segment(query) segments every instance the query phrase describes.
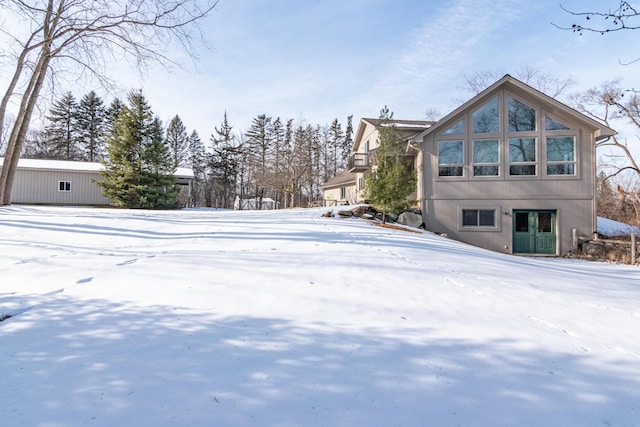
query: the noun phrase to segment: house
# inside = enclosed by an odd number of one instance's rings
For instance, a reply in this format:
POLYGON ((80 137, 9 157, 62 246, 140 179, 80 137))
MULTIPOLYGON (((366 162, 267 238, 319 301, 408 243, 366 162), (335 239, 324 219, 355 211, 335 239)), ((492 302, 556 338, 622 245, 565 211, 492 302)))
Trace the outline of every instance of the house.
POLYGON ((328 181, 319 188, 323 191, 323 195, 325 206, 336 206, 352 204, 357 202, 357 174, 348 171, 344 171, 328 181))
MULTIPOLYGON (((18 163, 11 196, 11 202, 21 204, 74 205, 103 206, 111 205, 112 201, 104 196, 95 182, 103 179, 100 173, 103 167, 102 163, 71 161, 29 159, 20 159, 18 163)), ((187 168, 178 168, 175 175, 183 193, 190 194, 191 183, 194 176, 192 170, 187 168)), ((0 157, 0 171, 4 160, 0 157)))
POLYGON ((582 235, 596 231, 596 142, 614 135, 615 131, 508 75, 491 86, 412 139, 411 144, 419 150, 419 162, 423 165, 418 177, 418 190, 426 229, 444 233, 457 240, 496 251, 516 254, 561 255, 572 250, 572 228, 582 235))
MULTIPOLYGON (((406 156, 411 159, 417 178, 416 193, 408 199, 419 201, 426 228, 466 243, 505 253, 536 255, 562 255, 571 251, 573 230, 586 236, 596 230, 596 143, 614 135, 615 131, 512 77, 505 76, 437 122, 394 120, 395 127, 402 132, 407 142, 406 156)), ((364 178, 375 165, 375 150, 377 146, 379 121, 374 119, 362 119, 354 140, 353 152, 347 171, 355 175, 356 183, 345 182, 344 194, 353 190, 357 202, 365 201, 364 178)), ((325 198, 334 187, 325 185, 325 198)))
MULTIPOLYGON (((375 165, 375 157, 379 142, 379 131, 381 124, 380 119, 364 118, 361 119, 355 135, 352 154, 348 160, 347 172, 351 173, 355 178, 355 184, 345 190, 348 194, 354 194, 353 199, 357 202, 361 202, 366 200, 365 186, 365 177, 375 165)), ((387 125, 394 125, 401 134, 405 141, 409 141, 436 123, 432 121, 414 120, 399 120, 393 119, 387 125)), ((416 163, 417 159, 418 150, 412 147, 409 147, 406 154, 408 162, 414 170, 418 170, 420 166, 416 163)), ((409 196, 409 200, 417 200, 419 196, 415 193, 409 196)))

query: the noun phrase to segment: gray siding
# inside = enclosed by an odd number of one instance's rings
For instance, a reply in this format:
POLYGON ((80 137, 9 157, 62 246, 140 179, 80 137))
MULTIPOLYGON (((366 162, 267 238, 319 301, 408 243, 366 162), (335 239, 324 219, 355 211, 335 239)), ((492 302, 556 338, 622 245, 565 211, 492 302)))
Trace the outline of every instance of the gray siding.
POLYGON ((19 168, 16 173, 12 195, 12 203, 47 204, 74 205, 111 205, 111 200, 103 196, 101 190, 93 181, 102 180, 98 172, 53 170, 35 170, 19 168), (71 182, 71 192, 59 191, 59 181, 66 181, 71 182))
POLYGON ((559 255, 570 252, 572 227, 587 235, 596 229, 595 204, 595 128, 590 126, 577 115, 570 115, 556 109, 547 101, 514 89, 510 92, 500 88, 459 110, 440 126, 441 131, 464 118, 466 127, 463 134, 457 138, 464 140, 464 155, 463 176, 443 177, 438 176, 438 165, 437 140, 453 138, 440 136, 438 132, 426 133, 422 141, 423 155, 422 185, 421 190, 423 212, 427 228, 433 231, 445 233, 454 239, 500 252, 512 253, 513 237, 513 210, 552 210, 557 212, 556 223, 556 250, 559 255), (483 139, 478 134, 472 135, 470 128, 470 114, 489 99, 499 95, 501 106, 501 121, 506 117, 505 98, 512 93, 536 109, 538 123, 536 164, 538 173, 534 176, 509 176, 508 137, 504 122, 501 123, 501 130, 491 136, 500 140, 499 175, 475 177, 472 172, 471 157, 471 141, 473 137, 483 139), (546 115, 552 116, 571 128, 570 132, 575 136, 576 173, 572 175, 546 175, 545 133, 543 120, 546 115), (497 209, 496 227, 492 229, 461 227, 462 209, 497 209))

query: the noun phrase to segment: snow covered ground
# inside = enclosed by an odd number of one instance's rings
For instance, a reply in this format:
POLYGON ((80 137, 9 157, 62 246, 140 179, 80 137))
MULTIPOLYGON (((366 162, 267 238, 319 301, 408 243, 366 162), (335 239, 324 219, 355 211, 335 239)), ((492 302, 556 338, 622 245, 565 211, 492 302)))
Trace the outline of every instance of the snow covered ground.
POLYGON ((0 323, 0 425, 11 426, 433 426, 640 426, 640 268, 579 260, 523 258, 489 252, 426 233, 417 234, 374 226, 363 220, 319 217, 325 209, 250 212, 191 210, 164 212, 78 208, 11 206, 0 209, 0 312, 14 316, 0 323))

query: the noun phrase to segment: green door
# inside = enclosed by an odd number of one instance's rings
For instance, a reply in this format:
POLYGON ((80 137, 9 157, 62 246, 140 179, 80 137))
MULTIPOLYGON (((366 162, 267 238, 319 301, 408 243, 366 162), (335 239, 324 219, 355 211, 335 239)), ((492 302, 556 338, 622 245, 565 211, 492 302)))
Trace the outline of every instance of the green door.
POLYGON ((515 210, 513 224, 513 253, 534 254, 556 254, 556 211, 541 211, 515 210))

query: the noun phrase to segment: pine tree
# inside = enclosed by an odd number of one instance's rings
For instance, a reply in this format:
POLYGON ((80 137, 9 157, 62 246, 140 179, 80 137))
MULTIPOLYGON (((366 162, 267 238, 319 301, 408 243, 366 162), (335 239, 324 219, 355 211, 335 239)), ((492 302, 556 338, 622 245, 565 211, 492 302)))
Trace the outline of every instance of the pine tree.
POLYGON ((176 167, 181 166, 185 166, 186 164, 188 153, 188 137, 186 128, 179 116, 175 115, 170 121, 166 131, 166 142, 170 149, 173 160, 176 167))
POLYGON ((174 174, 175 170, 168 148, 162 138, 162 127, 160 121, 154 117, 151 109, 141 91, 134 91, 129 94, 129 105, 121 108, 114 121, 112 131, 107 141, 108 160, 104 164, 102 175, 104 180, 98 183, 106 197, 114 199, 114 206, 132 208, 168 208, 177 206, 177 191, 174 174))
POLYGON ((143 147, 141 155, 143 168, 143 174, 145 186, 144 194, 141 198, 141 207, 152 209, 166 209, 175 208, 179 205, 177 198, 179 191, 176 181, 175 174, 176 167, 172 148, 168 145, 163 137, 163 130, 161 120, 156 117, 152 122, 149 129, 148 138, 143 147))
POLYGON ((402 136, 393 123, 393 115, 386 106, 381 110, 378 128, 379 134, 378 147, 375 153, 376 162, 366 180, 367 194, 373 206, 383 212, 383 222, 385 222, 387 214, 393 212, 398 213, 408 207, 407 197, 415 190, 416 180, 415 174, 411 171, 404 157, 402 136))
POLYGON ((330 176, 325 176, 324 179, 327 180, 337 175, 338 170, 345 136, 342 130, 342 128, 337 118, 335 118, 329 130, 329 142, 331 150, 331 155, 329 159, 329 169, 328 171, 330 176))
POLYGON ((78 106, 76 123, 78 135, 79 147, 83 152, 82 158, 91 162, 101 160, 104 154, 105 137, 106 113, 102 99, 98 97, 94 91, 89 91, 81 100, 78 106))
POLYGON ((205 178, 205 174, 207 165, 207 155, 205 147, 197 131, 193 130, 188 139, 188 166, 194 171, 194 178, 192 186, 191 197, 190 202, 191 206, 198 206, 200 199, 203 194, 203 186, 205 178))
POLYGON ((77 110, 78 106, 74 96, 71 92, 66 92, 62 97, 53 104, 47 117, 48 123, 45 129, 45 139, 47 144, 51 147, 49 151, 55 154, 53 158, 67 160, 79 160, 81 156, 80 151, 77 146, 78 137, 77 126, 77 110))
POLYGON ((238 160, 239 148, 236 143, 236 139, 232 132, 233 128, 228 121, 227 113, 225 112, 223 121, 220 128, 214 127, 215 133, 211 135, 212 151, 209 161, 210 171, 210 176, 214 183, 214 187, 218 192, 218 206, 225 208, 231 208, 237 192, 238 160))

